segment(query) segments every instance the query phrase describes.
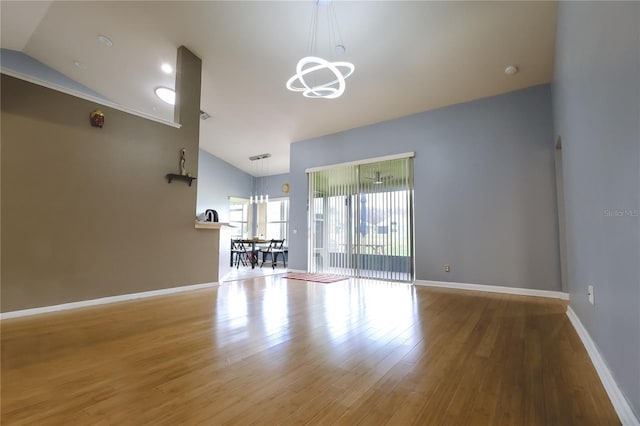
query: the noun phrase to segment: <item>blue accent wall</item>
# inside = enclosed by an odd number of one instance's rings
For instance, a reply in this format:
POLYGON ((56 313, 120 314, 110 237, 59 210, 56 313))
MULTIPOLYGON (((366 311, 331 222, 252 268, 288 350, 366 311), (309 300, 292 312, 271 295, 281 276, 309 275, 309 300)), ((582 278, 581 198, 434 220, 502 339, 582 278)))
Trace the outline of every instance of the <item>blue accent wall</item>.
POLYGON ((290 263, 292 269, 307 269, 307 181, 305 169, 314 167, 414 151, 416 279, 505 286, 560 291, 561 287, 555 181, 553 128, 550 85, 542 85, 511 93, 439 109, 292 144, 290 166, 290 263), (444 272, 444 264, 451 264, 451 273, 444 272))
POLYGON ((289 182, 289 174, 288 173, 284 174, 274 175, 256 178, 256 185, 263 185, 270 198, 270 199, 277 198, 285 198, 289 196, 288 194, 282 192, 282 185, 289 182))
POLYGON ((217 211, 221 222, 227 222, 229 218, 229 197, 249 198, 254 178, 250 175, 213 155, 201 149, 199 151, 197 183, 198 191, 196 213, 198 215, 202 214, 206 209, 213 209, 217 211))
POLYGON ((640 2, 559 2, 555 74, 553 86, 555 129, 562 140, 568 279, 571 305, 599 349, 619 386, 636 413, 640 413, 640 70, 640 2), (595 305, 588 303, 587 285, 594 285, 595 305))
POLYGON ((109 101, 106 97, 69 78, 63 74, 53 69, 39 61, 21 52, 8 49, 0 49, 0 65, 5 68, 21 74, 25 75, 81 93, 101 99, 109 101))

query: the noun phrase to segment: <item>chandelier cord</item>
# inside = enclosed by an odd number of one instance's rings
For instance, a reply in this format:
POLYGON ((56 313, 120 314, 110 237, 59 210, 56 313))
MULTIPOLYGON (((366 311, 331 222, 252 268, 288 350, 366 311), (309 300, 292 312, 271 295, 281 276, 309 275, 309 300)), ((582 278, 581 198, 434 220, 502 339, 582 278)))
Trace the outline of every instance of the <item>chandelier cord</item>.
POLYGON ((331 33, 333 49, 335 54, 336 59, 338 56, 338 47, 344 49, 344 45, 342 40, 342 36, 333 4, 333 2, 329 2, 328 6, 328 10, 329 18, 328 20, 331 25, 331 33))
POLYGON ((309 32, 308 43, 307 48, 308 56, 315 56, 317 49, 317 33, 319 8, 318 4, 319 0, 316 0, 316 6, 312 9, 311 18, 311 24, 309 32))

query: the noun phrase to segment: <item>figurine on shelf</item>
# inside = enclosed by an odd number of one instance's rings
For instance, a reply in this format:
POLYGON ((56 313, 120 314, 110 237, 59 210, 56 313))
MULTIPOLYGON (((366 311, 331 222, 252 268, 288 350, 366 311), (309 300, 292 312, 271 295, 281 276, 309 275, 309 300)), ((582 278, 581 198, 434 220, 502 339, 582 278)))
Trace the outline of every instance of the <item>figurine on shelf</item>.
POLYGON ((185 166, 186 159, 185 157, 186 153, 186 149, 184 148, 183 147, 180 151, 180 174, 183 176, 187 176, 187 174, 185 166))

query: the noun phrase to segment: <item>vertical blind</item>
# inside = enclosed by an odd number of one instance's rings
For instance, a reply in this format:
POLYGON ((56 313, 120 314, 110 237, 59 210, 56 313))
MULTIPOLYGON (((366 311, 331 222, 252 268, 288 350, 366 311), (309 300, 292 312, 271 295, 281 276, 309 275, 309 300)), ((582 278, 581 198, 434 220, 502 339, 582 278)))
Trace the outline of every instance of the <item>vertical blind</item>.
POLYGON ((411 281, 413 277, 413 164, 411 156, 367 163, 346 165, 309 171, 309 231, 308 263, 310 272, 325 273, 399 281, 411 281))

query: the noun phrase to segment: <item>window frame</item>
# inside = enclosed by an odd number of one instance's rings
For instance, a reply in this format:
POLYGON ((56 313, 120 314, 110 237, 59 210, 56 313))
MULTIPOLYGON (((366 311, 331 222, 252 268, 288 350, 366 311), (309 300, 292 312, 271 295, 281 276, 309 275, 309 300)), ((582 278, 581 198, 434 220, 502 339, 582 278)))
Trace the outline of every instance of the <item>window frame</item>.
MULTIPOLYGON (((229 207, 229 224, 234 227, 239 228, 234 235, 238 236, 242 238, 247 238, 251 237, 251 231, 250 226, 252 222, 252 209, 248 198, 234 197, 228 197, 229 207), (232 213, 238 211, 242 211, 242 221, 232 221, 232 213), (242 205, 242 208, 233 208, 232 205, 242 205)), ((235 228, 234 232, 236 232, 235 228)))
MULTIPOLYGON (((280 224, 280 239, 288 240, 289 226, 289 197, 277 197, 269 200, 264 210, 264 216, 265 230, 269 230, 269 225, 274 224, 280 224), (268 203, 274 203, 276 202, 280 203, 280 211, 279 216, 280 220, 270 220, 268 212, 268 203)), ((274 238, 270 235, 268 235, 269 238, 274 238)))

